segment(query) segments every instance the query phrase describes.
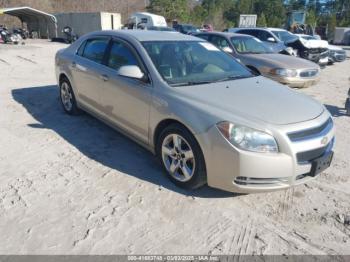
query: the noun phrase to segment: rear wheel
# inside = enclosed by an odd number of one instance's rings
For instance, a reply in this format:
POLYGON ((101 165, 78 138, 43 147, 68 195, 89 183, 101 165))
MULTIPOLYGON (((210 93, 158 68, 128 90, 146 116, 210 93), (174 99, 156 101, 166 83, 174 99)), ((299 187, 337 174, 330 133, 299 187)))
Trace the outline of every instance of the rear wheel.
POLYGON ((65 112, 71 115, 75 115, 79 113, 80 111, 77 106, 75 96, 72 88, 70 83, 68 79, 64 78, 60 81, 60 100, 64 110, 65 110, 65 112))
POLYGON ((198 143, 192 134, 184 127, 178 124, 172 124, 163 130, 159 137, 157 145, 157 155, 170 180, 180 187, 188 189, 194 189, 200 187, 206 183, 206 172, 203 154, 198 143))

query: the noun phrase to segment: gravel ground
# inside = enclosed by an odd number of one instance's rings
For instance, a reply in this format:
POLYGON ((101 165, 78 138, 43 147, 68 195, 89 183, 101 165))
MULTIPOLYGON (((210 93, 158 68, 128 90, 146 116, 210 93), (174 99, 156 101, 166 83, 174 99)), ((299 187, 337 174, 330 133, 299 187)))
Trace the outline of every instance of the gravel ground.
POLYGON ((54 72, 54 54, 65 45, 36 40, 24 46, 0 45, 0 254, 261 254, 350 254, 350 149, 350 118, 345 116, 343 108, 349 84, 350 60, 323 69, 320 83, 310 88, 300 90, 325 104, 334 117, 336 132, 335 158, 332 166, 310 183, 282 191, 261 194, 237 195, 205 187, 193 192, 178 189, 168 181, 154 157, 138 145, 86 114, 76 117, 66 116, 60 106, 54 72))

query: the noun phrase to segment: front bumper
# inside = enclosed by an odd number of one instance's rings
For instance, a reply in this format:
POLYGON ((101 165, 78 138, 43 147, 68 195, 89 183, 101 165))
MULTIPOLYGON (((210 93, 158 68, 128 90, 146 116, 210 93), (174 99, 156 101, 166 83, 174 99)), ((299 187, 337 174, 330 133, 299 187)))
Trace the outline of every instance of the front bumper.
MULTIPOLYGON (((239 193, 253 193, 279 190, 303 183, 313 179, 312 168, 313 170, 313 161, 305 161, 300 157, 310 157, 310 151, 314 153, 322 149, 322 155, 329 154, 332 149, 334 141, 334 126, 324 134, 302 141, 292 142, 287 134, 287 129, 274 135, 279 145, 280 153, 258 153, 245 151, 235 147, 228 142, 214 126, 205 133, 199 134, 196 137, 200 144, 205 158, 208 178, 208 185, 212 187, 239 193), (321 144, 323 139, 329 142, 325 145, 321 144)), ((329 113, 325 113, 316 120, 310 121, 309 126, 321 123, 322 121, 326 122, 329 117, 329 113)), ((298 123, 291 128, 298 128, 298 123)))

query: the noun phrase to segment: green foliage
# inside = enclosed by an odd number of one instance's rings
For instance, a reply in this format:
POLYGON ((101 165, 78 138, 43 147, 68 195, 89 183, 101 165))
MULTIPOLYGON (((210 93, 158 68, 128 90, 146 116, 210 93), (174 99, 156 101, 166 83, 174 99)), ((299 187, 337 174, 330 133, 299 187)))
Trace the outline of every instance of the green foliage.
POLYGON ((147 8, 147 10, 153 13, 155 13, 163 16, 170 20, 178 19, 179 20, 184 21, 188 21, 190 17, 190 10, 189 5, 187 0, 150 0, 150 4, 147 8))
POLYGON ((314 9, 310 9, 307 13, 305 22, 313 28, 316 27, 317 23, 317 19, 316 14, 314 9))
POLYGON ((265 16, 263 12, 262 12, 260 16, 258 17, 257 22, 257 26, 262 27, 266 27, 267 25, 266 17, 265 16))
POLYGON ((291 0, 287 1, 283 0, 203 0, 199 3, 193 0, 150 0, 149 11, 165 16, 168 20, 177 19, 181 22, 189 22, 199 26, 205 23, 212 24, 216 30, 220 30, 228 27, 237 26, 240 14, 257 14, 258 17, 257 26, 280 27, 284 27, 286 22, 286 15, 287 11, 296 10, 307 10, 306 23, 313 27, 318 26, 350 26, 350 0, 332 0, 328 5, 319 0, 291 0), (320 13, 324 4, 328 11, 324 14, 320 13), (191 10, 189 3, 197 3, 191 10))

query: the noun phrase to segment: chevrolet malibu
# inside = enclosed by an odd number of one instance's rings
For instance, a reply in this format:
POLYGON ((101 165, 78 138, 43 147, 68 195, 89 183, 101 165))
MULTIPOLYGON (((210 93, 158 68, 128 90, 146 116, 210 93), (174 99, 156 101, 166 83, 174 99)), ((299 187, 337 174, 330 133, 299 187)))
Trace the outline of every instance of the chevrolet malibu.
POLYGON ((254 75, 242 65, 210 43, 192 36, 168 32, 126 30, 94 32, 84 36, 67 48, 58 52, 56 56, 56 71, 63 108, 67 113, 73 115, 83 110, 99 118, 157 155, 169 179, 181 187, 193 189, 205 184, 228 191, 244 193, 261 192, 287 188, 310 180, 329 166, 333 155, 334 131, 332 119, 325 107, 311 98, 261 76, 254 75))
POLYGON ((199 33, 195 36, 205 39, 224 51, 237 59, 253 71, 257 73, 291 87, 307 87, 316 83, 319 79, 320 67, 316 64, 308 60, 292 56, 289 56, 271 52, 260 40, 252 36, 248 35, 230 33, 214 32, 199 33))

